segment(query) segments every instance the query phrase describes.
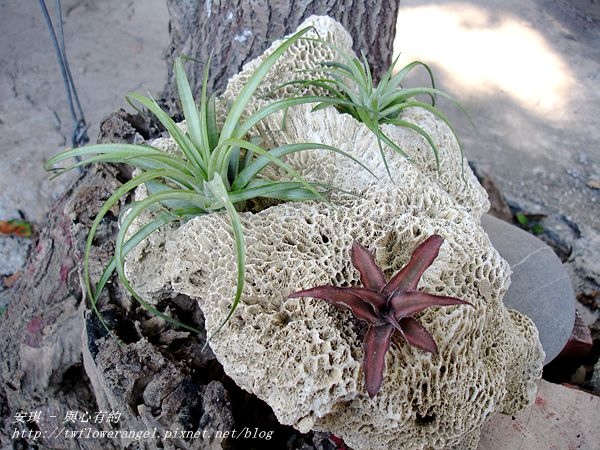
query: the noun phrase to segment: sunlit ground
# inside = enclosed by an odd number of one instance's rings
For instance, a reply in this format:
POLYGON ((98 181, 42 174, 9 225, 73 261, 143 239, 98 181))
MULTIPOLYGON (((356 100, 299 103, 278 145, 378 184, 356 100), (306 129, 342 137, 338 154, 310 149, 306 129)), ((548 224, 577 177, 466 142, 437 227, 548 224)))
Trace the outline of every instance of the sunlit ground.
POLYGON ((559 116, 556 112, 566 106, 565 101, 574 82, 570 70, 552 48, 543 35, 528 24, 506 12, 490 13, 483 8, 466 3, 453 2, 445 5, 411 6, 403 1, 397 24, 397 33, 394 45, 395 53, 401 52, 400 67, 415 59, 435 64, 438 78, 443 77, 444 85, 453 92, 471 95, 505 95, 532 113, 550 120, 559 116))

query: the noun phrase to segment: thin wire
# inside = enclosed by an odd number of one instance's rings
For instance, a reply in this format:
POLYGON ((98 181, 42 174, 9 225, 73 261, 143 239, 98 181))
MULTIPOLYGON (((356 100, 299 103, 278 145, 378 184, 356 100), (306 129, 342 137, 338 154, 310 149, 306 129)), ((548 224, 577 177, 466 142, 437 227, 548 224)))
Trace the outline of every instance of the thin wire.
POLYGON ((73 148, 82 146, 89 142, 89 138, 87 134, 87 126, 84 115, 67 59, 63 28, 61 1, 55 0, 55 4, 58 18, 58 38, 54 28, 53 23, 44 0, 38 0, 50 34, 51 39, 59 64, 67 95, 68 104, 73 123, 73 130, 71 138, 73 148))

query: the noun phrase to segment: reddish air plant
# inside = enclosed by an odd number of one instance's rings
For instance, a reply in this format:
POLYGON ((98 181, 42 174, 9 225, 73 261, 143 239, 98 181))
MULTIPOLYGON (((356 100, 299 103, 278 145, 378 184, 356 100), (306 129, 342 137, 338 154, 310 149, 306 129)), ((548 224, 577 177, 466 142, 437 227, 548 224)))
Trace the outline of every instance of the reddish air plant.
POLYGON ((373 254, 355 240, 352 249, 352 263, 359 272, 361 281, 364 287, 339 287, 327 285, 304 290, 291 294, 288 298, 309 297, 321 299, 341 309, 350 309, 356 318, 369 324, 364 341, 363 371, 365 375, 367 392, 372 399, 377 394, 382 386, 385 363, 385 356, 390 346, 393 334, 397 333, 411 345, 434 354, 438 352, 437 345, 430 333, 415 319, 410 316, 432 306, 472 305, 466 301, 451 297, 434 295, 416 290, 417 286, 424 272, 437 257, 444 238, 434 234, 417 247, 412 254, 409 263, 393 276, 387 284, 381 269, 376 265, 373 254))

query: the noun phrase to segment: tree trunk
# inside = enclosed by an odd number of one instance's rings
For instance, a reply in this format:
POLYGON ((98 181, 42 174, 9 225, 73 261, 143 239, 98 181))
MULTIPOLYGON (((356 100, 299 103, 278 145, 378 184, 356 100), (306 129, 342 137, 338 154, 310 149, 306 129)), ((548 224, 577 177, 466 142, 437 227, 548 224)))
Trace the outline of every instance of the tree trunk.
MULTIPOLYGON (((223 90, 228 79, 239 71, 243 65, 259 55, 275 40, 293 32, 301 22, 312 15, 327 15, 339 21, 353 38, 355 52, 363 51, 371 64, 376 78, 390 65, 392 56, 399 0, 259 0, 255 1, 241 0, 192 0, 188 1, 168 0, 170 15, 170 43, 167 50, 168 80, 162 98, 176 98, 176 85, 172 70, 175 57, 186 55, 205 64, 212 53, 211 72, 209 86, 213 90, 223 90)), ((202 79, 202 70, 196 69, 188 75, 194 94, 199 92, 202 79)))
MULTIPOLYGON (((46 448, 96 448, 93 441, 77 443, 62 433, 51 439, 35 438, 28 432, 51 432, 56 428, 75 432, 81 424, 63 420, 68 410, 97 411, 96 402, 82 365, 81 337, 83 329, 82 312, 84 308, 80 286, 79 267, 82 246, 85 241, 86 229, 91 221, 90 214, 101 205, 101 200, 119 186, 110 170, 99 169, 91 171, 78 179, 48 215, 48 226, 40 231, 34 244, 29 264, 13 289, 12 301, 0 321, 0 352, 2 359, 0 370, 3 381, 0 385, 0 448, 33 448, 28 445, 42 445, 46 448), (28 414, 40 411, 39 421, 29 421, 28 414), (18 417, 19 412, 24 412, 28 417, 18 417)), ((91 423, 93 431, 103 428, 91 423)))

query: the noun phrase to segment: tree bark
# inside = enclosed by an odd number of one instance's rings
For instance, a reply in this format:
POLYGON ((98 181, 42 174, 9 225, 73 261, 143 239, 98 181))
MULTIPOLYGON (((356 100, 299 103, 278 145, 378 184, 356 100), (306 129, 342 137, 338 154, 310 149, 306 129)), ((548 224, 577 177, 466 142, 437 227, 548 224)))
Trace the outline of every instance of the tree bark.
MULTIPOLYGON (((29 431, 50 432, 57 427, 76 432, 81 425, 70 421, 62 423, 67 410, 96 411, 96 402, 82 365, 81 346, 83 302, 79 274, 81 249, 94 212, 119 184, 114 177, 113 171, 101 169, 91 171, 77 180, 48 214, 48 225, 40 231, 34 244, 29 264, 13 289, 12 301, 0 321, 0 353, 2 357, 0 368, 2 382, 0 386, 0 448, 33 448, 28 445, 41 445, 45 448, 71 448, 94 449, 94 440, 77 442, 61 433, 52 439, 33 438, 29 431), (18 416, 20 412, 27 414, 40 411, 39 421, 30 421, 18 416)), ((93 431, 102 428, 90 422, 93 431)))
MULTIPOLYGON (((212 91, 224 89, 228 79, 239 71, 243 65, 259 55, 275 40, 293 32, 301 22, 312 15, 328 15, 341 23, 352 36, 355 50, 359 55, 362 50, 369 60, 376 79, 390 65, 392 56, 399 0, 258 0, 188 0, 168 0, 170 41, 167 51, 168 79, 162 98, 176 98, 176 85, 172 70, 175 57, 182 55, 189 56, 205 64, 212 53, 212 60, 209 87, 212 91)), ((202 80, 202 70, 197 67, 188 74, 194 95, 199 92, 202 80)))

